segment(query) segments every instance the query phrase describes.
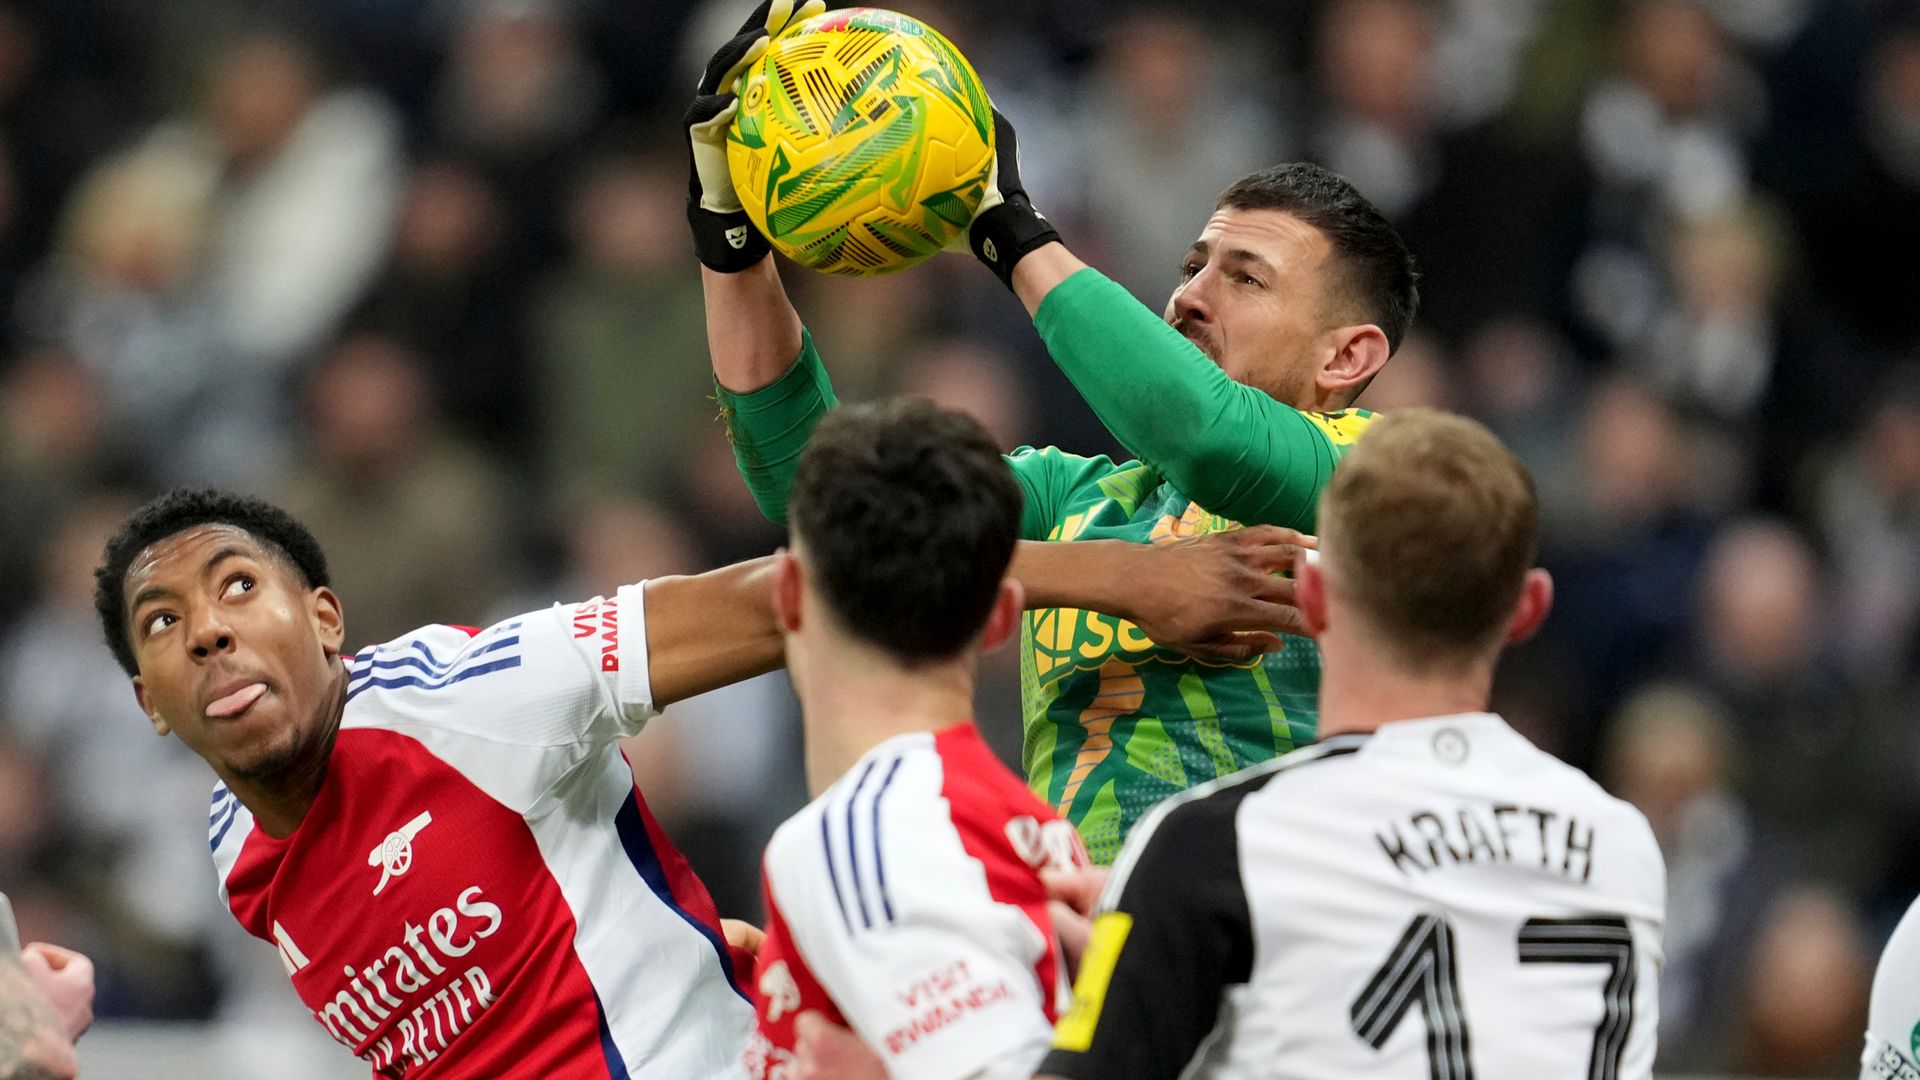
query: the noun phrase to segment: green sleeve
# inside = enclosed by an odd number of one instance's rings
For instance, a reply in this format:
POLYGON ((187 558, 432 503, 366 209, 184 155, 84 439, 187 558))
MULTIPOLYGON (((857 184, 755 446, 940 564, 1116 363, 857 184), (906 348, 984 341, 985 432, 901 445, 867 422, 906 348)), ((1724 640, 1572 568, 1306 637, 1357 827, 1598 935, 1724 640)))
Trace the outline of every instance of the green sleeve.
POLYGON ((1021 540, 1055 540, 1052 532, 1065 515, 1065 509, 1073 493, 1115 470, 1112 461, 1104 456, 1090 458, 1066 453, 1052 447, 1041 449, 1023 446, 1005 457, 1023 491, 1024 498, 1021 522, 1021 540))
POLYGON ((789 489, 798 459, 819 419, 838 402, 809 332, 803 329, 802 349, 795 363, 776 381, 750 393, 735 393, 715 382, 716 394, 737 466, 762 514, 776 523, 786 523, 789 489))
POLYGON ((1092 269, 1080 271, 1050 291, 1035 314, 1035 324, 1054 359, 1116 439, 1208 511, 1247 524, 1264 523, 1311 529, 1317 498, 1336 461, 1370 418, 1366 413, 1305 414, 1232 379, 1195 346, 1117 284, 1092 269))

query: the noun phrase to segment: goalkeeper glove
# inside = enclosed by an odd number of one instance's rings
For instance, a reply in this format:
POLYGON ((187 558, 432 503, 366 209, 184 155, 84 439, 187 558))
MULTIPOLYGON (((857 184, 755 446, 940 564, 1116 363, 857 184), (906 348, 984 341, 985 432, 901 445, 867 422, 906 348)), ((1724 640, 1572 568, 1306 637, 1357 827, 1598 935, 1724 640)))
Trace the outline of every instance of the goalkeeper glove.
POLYGON ((692 163, 687 211, 697 257, 703 265, 722 273, 735 273, 757 264, 770 252, 770 244, 745 213, 734 188, 727 162, 726 135, 738 108, 738 83, 746 71, 763 55, 770 40, 793 22, 809 18, 825 10, 824 0, 809 0, 796 10, 793 0, 762 0, 736 34, 711 57, 699 82, 696 95, 683 118, 690 142, 692 163))
POLYGON ((997 108, 993 110, 996 150, 984 196, 968 231, 968 243, 973 253, 1011 289, 1013 268, 1022 257, 1043 245, 1060 239, 1056 230, 1034 207, 1021 182, 1018 170, 1018 149, 1013 126, 997 108))

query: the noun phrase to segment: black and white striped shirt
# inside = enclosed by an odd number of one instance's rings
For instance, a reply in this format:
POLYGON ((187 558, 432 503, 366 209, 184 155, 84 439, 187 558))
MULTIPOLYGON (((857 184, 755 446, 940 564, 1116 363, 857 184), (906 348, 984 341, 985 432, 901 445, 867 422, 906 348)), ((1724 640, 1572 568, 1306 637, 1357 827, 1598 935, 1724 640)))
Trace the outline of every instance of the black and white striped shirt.
POLYGON ((1665 873, 1660 853, 1643 815, 1529 743, 1495 715, 1473 714, 1390 723, 1371 735, 1338 736, 1169 800, 1140 823, 1114 867, 1078 979, 1074 1008, 1061 1022, 1041 1073, 1077 1080, 1363 1078, 1394 1080, 1646 1078, 1654 1057, 1665 873))

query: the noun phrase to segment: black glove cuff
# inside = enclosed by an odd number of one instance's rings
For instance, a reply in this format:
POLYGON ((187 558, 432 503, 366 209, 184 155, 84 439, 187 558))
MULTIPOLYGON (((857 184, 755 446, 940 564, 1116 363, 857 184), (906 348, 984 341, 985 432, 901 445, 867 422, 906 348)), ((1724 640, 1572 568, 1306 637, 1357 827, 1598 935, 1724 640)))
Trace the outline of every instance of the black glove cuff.
POLYGON ((721 213, 704 209, 696 201, 688 204, 688 219, 693 235, 696 256, 703 265, 722 273, 737 273, 758 264, 771 250, 769 243, 745 212, 721 213))
POLYGON ((1022 192, 1001 204, 980 214, 969 228, 969 242, 974 254, 1011 289, 1013 268, 1023 256, 1043 245, 1061 239, 1056 230, 1033 206, 1022 192))

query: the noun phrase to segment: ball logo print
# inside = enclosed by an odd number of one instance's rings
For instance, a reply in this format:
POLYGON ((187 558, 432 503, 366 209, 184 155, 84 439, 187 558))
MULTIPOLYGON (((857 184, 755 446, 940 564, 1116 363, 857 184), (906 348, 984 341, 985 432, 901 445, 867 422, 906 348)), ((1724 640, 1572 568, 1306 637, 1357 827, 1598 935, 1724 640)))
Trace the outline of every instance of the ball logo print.
POLYGON ((907 16, 876 9, 856 8, 825 13, 786 28, 742 78, 739 109, 727 135, 727 160, 736 191, 749 217, 778 250, 803 266, 829 273, 866 276, 897 271, 936 254, 966 230, 985 194, 994 158, 994 126, 989 98, 968 61, 935 30, 907 16))
POLYGON ((372 891, 375 896, 380 895, 391 879, 405 875, 413 865, 413 840, 432 820, 431 812, 423 812, 397 830, 391 833, 368 854, 368 865, 380 867, 382 872, 379 882, 372 891))

